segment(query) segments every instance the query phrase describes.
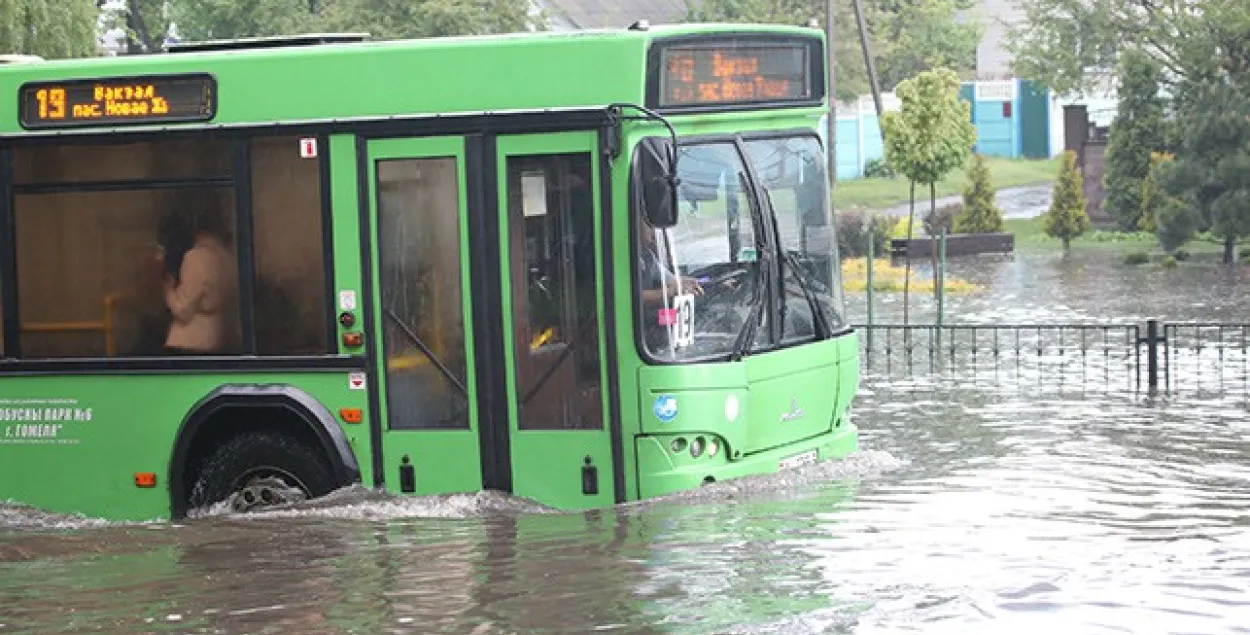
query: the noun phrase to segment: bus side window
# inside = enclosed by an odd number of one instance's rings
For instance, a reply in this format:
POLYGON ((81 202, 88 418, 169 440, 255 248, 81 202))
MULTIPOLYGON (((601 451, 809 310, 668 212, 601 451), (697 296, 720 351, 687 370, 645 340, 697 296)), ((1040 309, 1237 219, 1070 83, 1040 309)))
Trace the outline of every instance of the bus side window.
POLYGON ((173 351, 197 354, 232 354, 240 352, 240 322, 234 275, 234 191, 230 184, 228 143, 214 139, 180 139, 145 142, 28 145, 14 148, 14 206, 21 349, 6 354, 28 358, 104 358, 166 355, 173 351))
POLYGON ((256 300, 255 313, 258 353, 262 355, 316 354, 329 352, 320 174, 318 158, 302 158, 298 137, 261 137, 251 141, 251 184, 253 195, 253 232, 256 300))

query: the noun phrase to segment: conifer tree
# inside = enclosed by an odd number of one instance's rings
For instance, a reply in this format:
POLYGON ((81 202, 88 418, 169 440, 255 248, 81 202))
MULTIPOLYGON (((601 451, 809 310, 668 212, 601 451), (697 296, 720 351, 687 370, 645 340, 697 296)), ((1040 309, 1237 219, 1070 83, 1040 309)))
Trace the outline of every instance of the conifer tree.
POLYGON ((991 185, 989 168, 984 158, 980 153, 974 154, 969 169, 969 183, 963 194, 963 211, 956 217, 953 230, 957 233, 975 234, 980 233, 997 233, 1003 231, 1003 220, 1002 211, 995 205, 995 193, 991 185))
POLYGON ((1064 152, 1057 181, 1054 187, 1051 205, 1044 217, 1044 230, 1050 236, 1062 240, 1065 252, 1069 249, 1071 240, 1083 234, 1090 226, 1090 220, 1086 210, 1086 199, 1083 191, 1082 174, 1076 163, 1076 154, 1070 150, 1064 152))
POLYGON ((1142 211, 1138 226, 1138 230, 1154 233, 1159 229, 1158 220, 1159 210, 1165 202, 1166 194, 1159 183, 1159 174, 1164 164, 1176 158, 1171 153, 1153 152, 1150 158, 1150 169, 1142 184, 1142 211))
POLYGON ((1164 106, 1159 90, 1162 73, 1160 65, 1149 55, 1132 50, 1122 57, 1118 71, 1118 111, 1111 125, 1111 134, 1106 153, 1106 209, 1124 231, 1137 229, 1141 220, 1143 183, 1149 172, 1151 154, 1159 149, 1165 141, 1164 106))

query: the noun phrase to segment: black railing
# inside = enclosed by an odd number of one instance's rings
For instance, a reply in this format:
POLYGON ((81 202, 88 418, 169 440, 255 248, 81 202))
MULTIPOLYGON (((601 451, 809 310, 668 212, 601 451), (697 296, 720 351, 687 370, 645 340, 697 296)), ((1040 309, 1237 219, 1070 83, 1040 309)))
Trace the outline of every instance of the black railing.
POLYGON ((1250 391, 1250 324, 1166 323, 1150 319, 1143 324, 1044 324, 858 325, 862 373, 867 382, 941 378, 944 385, 1003 384, 1087 390, 1142 390, 1172 392, 1181 390, 1224 391, 1235 389, 1250 391))

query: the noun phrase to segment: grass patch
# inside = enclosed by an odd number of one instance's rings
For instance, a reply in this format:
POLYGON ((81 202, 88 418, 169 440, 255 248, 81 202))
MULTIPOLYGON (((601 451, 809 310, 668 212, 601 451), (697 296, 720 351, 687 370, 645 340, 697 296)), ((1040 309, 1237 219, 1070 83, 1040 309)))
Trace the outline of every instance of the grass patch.
MULTIPOLYGON (((909 196, 909 183, 905 178, 897 177, 886 179, 857 179, 837 182, 834 193, 834 200, 838 210, 879 209, 907 204, 909 196)), ((991 182, 996 189, 1053 183, 1058 172, 1059 163, 1057 158, 1045 160, 1011 159, 995 157, 985 157, 991 174, 991 182)), ((944 180, 937 182, 937 197, 961 195, 967 184, 967 172, 965 167, 951 172, 944 180)), ((928 201, 928 192, 926 187, 917 186, 917 200, 928 201)))
MULTIPOLYGON (((933 293, 935 285, 930 275, 919 275, 914 266, 911 273, 910 284, 905 285, 905 267, 892 264, 889 259, 873 258, 873 291, 902 292, 905 286, 912 292, 933 293)), ((842 261, 842 271, 844 287, 847 292, 862 292, 867 290, 867 258, 850 258, 842 261)), ((982 290, 982 286, 951 276, 947 273, 943 286, 946 293, 970 293, 982 290)))
MULTIPOLYGON (((1164 255, 1155 236, 1147 232, 1125 232, 1098 230, 1093 230, 1071 241, 1071 247, 1075 250, 1098 250, 1122 254, 1137 253, 1151 254, 1153 259, 1159 259, 1164 255)), ((1043 218, 1041 216, 1028 219, 1004 219, 1004 231, 1015 235, 1015 245, 1018 250, 1053 251, 1062 250, 1062 242, 1045 234, 1043 218)), ((1190 253, 1213 253, 1222 251, 1222 243, 1203 237, 1198 237, 1183 246, 1183 251, 1190 253)))

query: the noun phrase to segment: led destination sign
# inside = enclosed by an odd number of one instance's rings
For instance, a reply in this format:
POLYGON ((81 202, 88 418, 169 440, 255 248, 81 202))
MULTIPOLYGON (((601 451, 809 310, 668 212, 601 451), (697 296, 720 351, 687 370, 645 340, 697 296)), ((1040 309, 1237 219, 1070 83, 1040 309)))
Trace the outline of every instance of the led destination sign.
POLYGON ((59 82, 35 82, 24 84, 20 90, 19 103, 20 123, 24 128, 31 129, 110 125, 137 125, 166 122, 208 121, 216 115, 216 83, 212 76, 201 74, 76 80, 59 82))
POLYGON ((813 45, 803 42, 733 41, 665 46, 660 53, 658 107, 673 107, 805 101, 820 98, 813 95, 813 45))

